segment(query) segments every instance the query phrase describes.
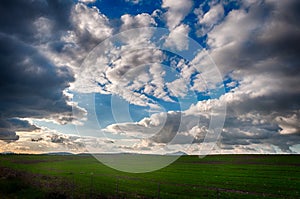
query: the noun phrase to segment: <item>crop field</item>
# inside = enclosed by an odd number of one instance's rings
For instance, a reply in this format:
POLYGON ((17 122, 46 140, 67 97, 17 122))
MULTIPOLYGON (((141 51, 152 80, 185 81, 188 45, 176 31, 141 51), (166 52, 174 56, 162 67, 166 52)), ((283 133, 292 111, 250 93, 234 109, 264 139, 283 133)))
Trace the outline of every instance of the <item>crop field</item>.
POLYGON ((163 198, 283 198, 300 198, 300 156, 296 155, 212 155, 201 159, 196 156, 182 156, 172 164, 162 169, 153 172, 137 174, 118 171, 110 168, 102 164, 92 156, 87 155, 0 155, 0 192, 1 198, 163 198))

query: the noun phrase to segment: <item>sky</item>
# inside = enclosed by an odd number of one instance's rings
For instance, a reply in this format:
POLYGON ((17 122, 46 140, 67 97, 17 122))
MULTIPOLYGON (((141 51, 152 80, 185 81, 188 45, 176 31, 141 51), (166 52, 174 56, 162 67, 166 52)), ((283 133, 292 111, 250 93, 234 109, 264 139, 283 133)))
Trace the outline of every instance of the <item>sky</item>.
POLYGON ((300 153, 300 2, 296 0, 210 0, 160 0, 156 1, 134 0, 13 0, 0 2, 0 152, 30 153, 65 152, 170 154, 180 152, 197 155, 204 154, 258 153, 266 154, 283 153, 300 153))

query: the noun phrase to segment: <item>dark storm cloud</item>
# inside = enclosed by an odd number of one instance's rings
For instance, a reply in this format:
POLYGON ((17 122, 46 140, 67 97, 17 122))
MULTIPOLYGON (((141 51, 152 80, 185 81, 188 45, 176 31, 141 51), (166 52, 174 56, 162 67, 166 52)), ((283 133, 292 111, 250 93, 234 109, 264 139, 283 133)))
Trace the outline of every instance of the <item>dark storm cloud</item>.
POLYGON ((261 144, 263 147, 263 144, 271 144, 278 147, 281 151, 286 152, 294 152, 289 147, 300 143, 299 142, 300 136, 295 134, 291 135, 282 135, 271 130, 255 128, 255 129, 248 128, 248 132, 246 128, 240 128, 236 127, 238 128, 232 128, 228 131, 226 131, 222 132, 222 136, 220 141, 222 144, 221 148, 226 149, 226 147, 231 146, 236 147, 245 146, 249 146, 252 144, 261 144))
POLYGON ((1 34, 0 35, 0 59, 1 67, 0 80, 1 104, 0 108, 1 112, 1 118, 22 117, 33 117, 42 118, 49 115, 59 113, 68 113, 71 111, 71 107, 66 104, 67 98, 62 94, 62 90, 68 87, 70 81, 74 80, 71 72, 66 67, 55 67, 44 57, 36 50, 32 47, 13 37, 1 34))
POLYGON ((30 124, 29 122, 25 120, 21 120, 16 118, 10 118, 12 119, 0 120, 0 129, 10 129, 14 131, 32 131, 38 129, 35 125, 30 124))
POLYGON ((34 46, 37 48, 42 49, 44 53, 50 54, 50 59, 58 59, 62 65, 62 63, 70 66, 70 59, 77 67, 81 63, 86 54, 101 41, 109 35, 95 36, 94 33, 100 29, 104 29, 107 27, 101 26, 101 22, 106 23, 105 17, 96 19, 92 18, 98 10, 92 9, 83 4, 75 4, 75 2, 71 0, 35 0, 31 1, 21 0, 13 0, 11 1, 0 1, 0 14, 1 12, 0 22, 1 32, 17 38, 21 41, 34 46), (69 36, 67 35, 71 33, 74 40, 70 39, 66 41, 62 38, 69 36), (96 31, 87 25, 91 25, 95 28, 99 28, 96 31), (94 15, 88 15, 88 13, 93 13, 94 15), (96 24, 98 19, 100 24, 96 24))
POLYGON ((18 134, 17 136, 15 132, 11 131, 0 131, 0 140, 7 142, 10 142, 15 141, 19 139, 19 138, 18 134))
MULTIPOLYGON (((36 126, 30 125, 27 121, 18 120, 18 118, 48 118, 63 123, 73 120, 72 115, 72 107, 65 102, 70 99, 63 94, 63 90, 68 87, 70 82, 74 81, 73 74, 69 68, 62 66, 57 66, 41 53, 37 46, 46 41, 47 35, 37 37, 39 25, 44 25, 35 23, 40 18, 50 20, 52 28, 50 33, 51 37, 59 39, 62 33, 72 27, 69 18, 73 2, 66 0, 62 1, 56 0, 52 0, 46 1, 42 0, 30 1, 20 0, 16 1, 11 1, 1 1, 0 4, 0 65, 1 69, 0 76, 0 139, 5 140, 18 140, 15 131, 35 130, 36 126)), ((53 47, 54 51, 59 51, 59 47, 53 47)))
POLYGON ((17 37, 21 40, 25 42, 29 42, 34 43, 39 42, 35 37, 36 32, 36 28, 34 24, 35 20, 41 17, 47 18, 53 21, 55 27, 54 29, 56 33, 59 31, 68 29, 71 25, 69 19, 70 12, 73 4, 71 0, 37 0, 33 1, 19 0, 13 0, 9 1, 0 1, 0 11, 1 15, 0 22, 1 32, 17 37))

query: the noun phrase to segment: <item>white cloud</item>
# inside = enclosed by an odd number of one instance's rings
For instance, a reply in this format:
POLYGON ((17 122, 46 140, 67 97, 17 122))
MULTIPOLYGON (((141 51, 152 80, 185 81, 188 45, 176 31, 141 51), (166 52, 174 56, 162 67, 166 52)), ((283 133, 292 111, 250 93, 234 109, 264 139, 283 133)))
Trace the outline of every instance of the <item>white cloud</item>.
POLYGON ((208 93, 219 87, 220 83, 222 85, 223 80, 222 76, 224 75, 220 72, 220 67, 214 63, 214 61, 211 57, 209 52, 205 50, 203 50, 199 52, 198 53, 191 62, 191 67, 195 68, 197 72, 199 72, 192 81, 193 82, 192 87, 191 89, 200 92, 208 92, 208 93))
POLYGON ((14 143, 6 144, 1 145, 0 151, 12 151, 16 153, 37 153, 58 152, 63 152, 61 151, 68 152, 77 153, 84 152, 85 148, 84 143, 80 141, 80 137, 76 136, 68 135, 64 135, 57 132, 44 129, 34 131, 30 132, 23 132, 21 131, 16 133, 21 137, 18 141, 14 143))
POLYGON ((162 7, 163 8, 167 9, 166 16, 167 24, 170 30, 174 29, 176 26, 180 24, 183 19, 186 17, 192 8, 193 4, 194 3, 190 0, 175 0, 177 1, 171 0, 163 0, 162 7))
POLYGON ((95 7, 91 8, 82 3, 78 3, 72 6, 70 14, 70 23, 68 27, 62 31, 58 31, 56 32, 52 23, 51 19, 41 17, 36 20, 35 24, 38 28, 38 32, 35 37, 41 38, 43 42, 40 42, 37 46, 41 53, 51 60, 55 64, 58 66, 67 66, 73 69, 77 74, 77 70, 88 53, 103 40, 112 35, 113 29, 108 18, 95 7))
POLYGON ((283 117, 279 116, 275 118, 276 121, 281 129, 280 132, 280 134, 300 134, 300 124, 299 111, 296 115, 296 113, 290 116, 283 117))
POLYGON ((135 16, 134 16, 127 14, 121 16, 121 20, 123 24, 122 23, 121 30, 124 30, 134 28, 139 28, 143 27, 156 26, 157 24, 152 16, 147 13, 142 13, 135 16))
MULTIPOLYGON (((209 9, 209 11, 204 14, 201 12, 196 12, 197 15, 198 13, 198 25, 200 25, 199 30, 198 28, 197 33, 199 36, 203 36, 213 28, 213 26, 220 22, 220 21, 224 16, 224 9, 222 4, 218 4, 213 6, 209 9)), ((199 7, 198 9, 200 9, 199 7)))
POLYGON ((170 31, 170 33, 166 39, 165 43, 164 45, 175 51, 177 50, 180 51, 187 50, 189 46, 189 39, 188 35, 190 30, 189 26, 184 24, 181 24, 170 31))
POLYGON ((105 15, 101 14, 99 10, 95 7, 90 8, 83 4, 79 3, 74 6, 73 11, 71 16, 71 20, 72 20, 76 29, 79 33, 83 35, 88 33, 88 34, 97 39, 103 40, 104 39, 112 34, 112 28, 110 28, 108 19, 105 15))
MULTIPOLYGON (((160 89, 163 85, 163 80, 160 74, 163 71, 155 71, 156 68, 158 68, 159 64, 150 64, 160 62, 162 56, 162 52, 160 50, 146 49, 130 52, 124 55, 113 63, 114 68, 110 68, 105 71, 105 75, 110 82, 110 84, 107 84, 106 88, 108 92, 119 95, 129 102, 138 105, 145 106, 152 102, 144 95, 134 91, 141 89, 146 85, 150 85, 156 89, 160 89), (141 80, 139 77, 140 73, 148 78, 148 82, 145 82, 145 79, 141 80), (153 73, 154 71, 159 74, 153 73)), ((144 90, 145 93, 153 94, 154 96, 163 97, 164 93, 149 87, 144 90)))
POLYGON ((217 48, 226 46, 227 45, 235 45, 246 40, 256 28, 258 28, 261 24, 256 21, 244 10, 233 10, 235 11, 231 11, 223 22, 215 27, 214 30, 209 33, 208 34, 208 39, 207 43, 213 48, 217 48))
MULTIPOLYGON (((129 33, 117 35, 118 39, 126 44, 120 46, 116 46, 112 43, 108 42, 103 43, 104 46, 100 46, 95 49, 95 52, 90 54, 88 59, 83 64, 82 69, 79 73, 75 82, 72 87, 77 91, 85 93, 98 92, 105 94, 114 94, 120 96, 127 101, 133 104, 143 106, 150 106, 158 108, 154 101, 143 94, 150 95, 163 100, 171 102, 172 101, 165 89, 165 82, 164 77, 166 72, 160 63, 161 63, 164 58, 163 52, 157 48, 150 40, 152 35, 151 30, 146 32, 141 29, 136 29, 134 30, 129 30, 129 33), (97 83, 101 83, 100 87, 97 83), (102 50, 105 49, 105 54, 102 50), (140 90, 143 92, 136 92, 140 90)), ((128 20, 136 20, 127 15, 128 20)), ((132 23, 128 22, 127 25, 132 23)))
POLYGON ((149 81, 149 83, 145 85, 145 87, 144 92, 155 97, 159 99, 163 99, 165 101, 172 102, 173 100, 168 96, 168 92, 164 89, 165 85, 165 81, 164 78, 165 74, 166 74, 164 69, 161 64, 152 64, 149 69, 149 72, 152 78, 152 81, 149 81))
POLYGON ((187 82, 184 81, 184 79, 180 78, 177 79, 169 83, 166 83, 166 85, 170 92, 170 95, 177 97, 182 97, 186 96, 186 95, 188 91, 187 82))
POLYGON ((88 3, 93 3, 97 1, 98 0, 79 0, 79 2, 88 3))
MULTIPOLYGON (((297 98, 299 90, 291 85, 298 85, 296 77, 287 71, 295 66, 293 60, 297 60, 296 55, 299 48, 293 48, 294 45, 289 45, 289 43, 296 43, 300 41, 296 38, 297 25, 293 23, 293 17, 288 18, 284 15, 293 15, 293 10, 286 9, 294 3, 291 2, 286 4, 275 1, 269 1, 264 5, 254 2, 247 5, 247 10, 243 9, 231 11, 222 23, 214 27, 212 31, 208 33, 208 43, 210 47, 209 53, 219 68, 221 72, 225 75, 234 71, 231 75, 232 78, 239 81, 239 88, 234 90, 237 96, 244 101, 252 99, 256 99, 258 103, 256 109, 252 103, 250 107, 256 110, 274 112, 277 110, 282 111, 283 105, 287 107, 290 105, 284 105, 283 100, 293 104, 297 98), (285 100, 276 94, 280 93, 285 100)), ((287 112, 294 110, 286 110, 287 112)))

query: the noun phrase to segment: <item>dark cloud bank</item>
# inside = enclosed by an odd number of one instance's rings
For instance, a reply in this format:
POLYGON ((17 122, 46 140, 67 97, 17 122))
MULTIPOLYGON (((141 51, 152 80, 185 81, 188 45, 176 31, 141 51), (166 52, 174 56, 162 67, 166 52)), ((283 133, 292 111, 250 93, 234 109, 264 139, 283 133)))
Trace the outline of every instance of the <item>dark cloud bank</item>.
POLYGON ((241 1, 239 10, 232 11, 225 18, 223 22, 215 26, 208 34, 208 43, 211 47, 210 51, 213 59, 219 67, 223 74, 229 74, 234 79, 238 80, 240 84, 238 88, 233 89, 234 94, 232 99, 227 99, 227 116, 225 124, 225 129, 222 134, 221 143, 224 148, 231 146, 246 146, 252 144, 269 144, 277 146, 284 152, 291 152, 290 146, 300 143, 299 113, 300 107, 300 23, 300 2, 296 0, 280 1, 267 0, 265 1, 254 1, 251 3, 245 1, 241 1))
POLYGON ((51 19, 54 23, 54 31, 60 32, 69 28, 70 24, 68 20, 72 3, 69 1, 22 1, 0 1, 0 25, 1 29, 0 36, 0 63, 1 67, 0 78, 0 139, 5 140, 15 140, 19 138, 15 133, 16 130, 32 130, 37 128, 24 121, 15 118, 52 118, 62 122, 66 120, 72 120, 72 107, 66 103, 67 98, 62 92, 74 79, 73 75, 70 69, 64 66, 58 67, 42 54, 35 46, 42 41, 36 39, 37 31, 34 22, 39 18, 43 16, 51 19))

